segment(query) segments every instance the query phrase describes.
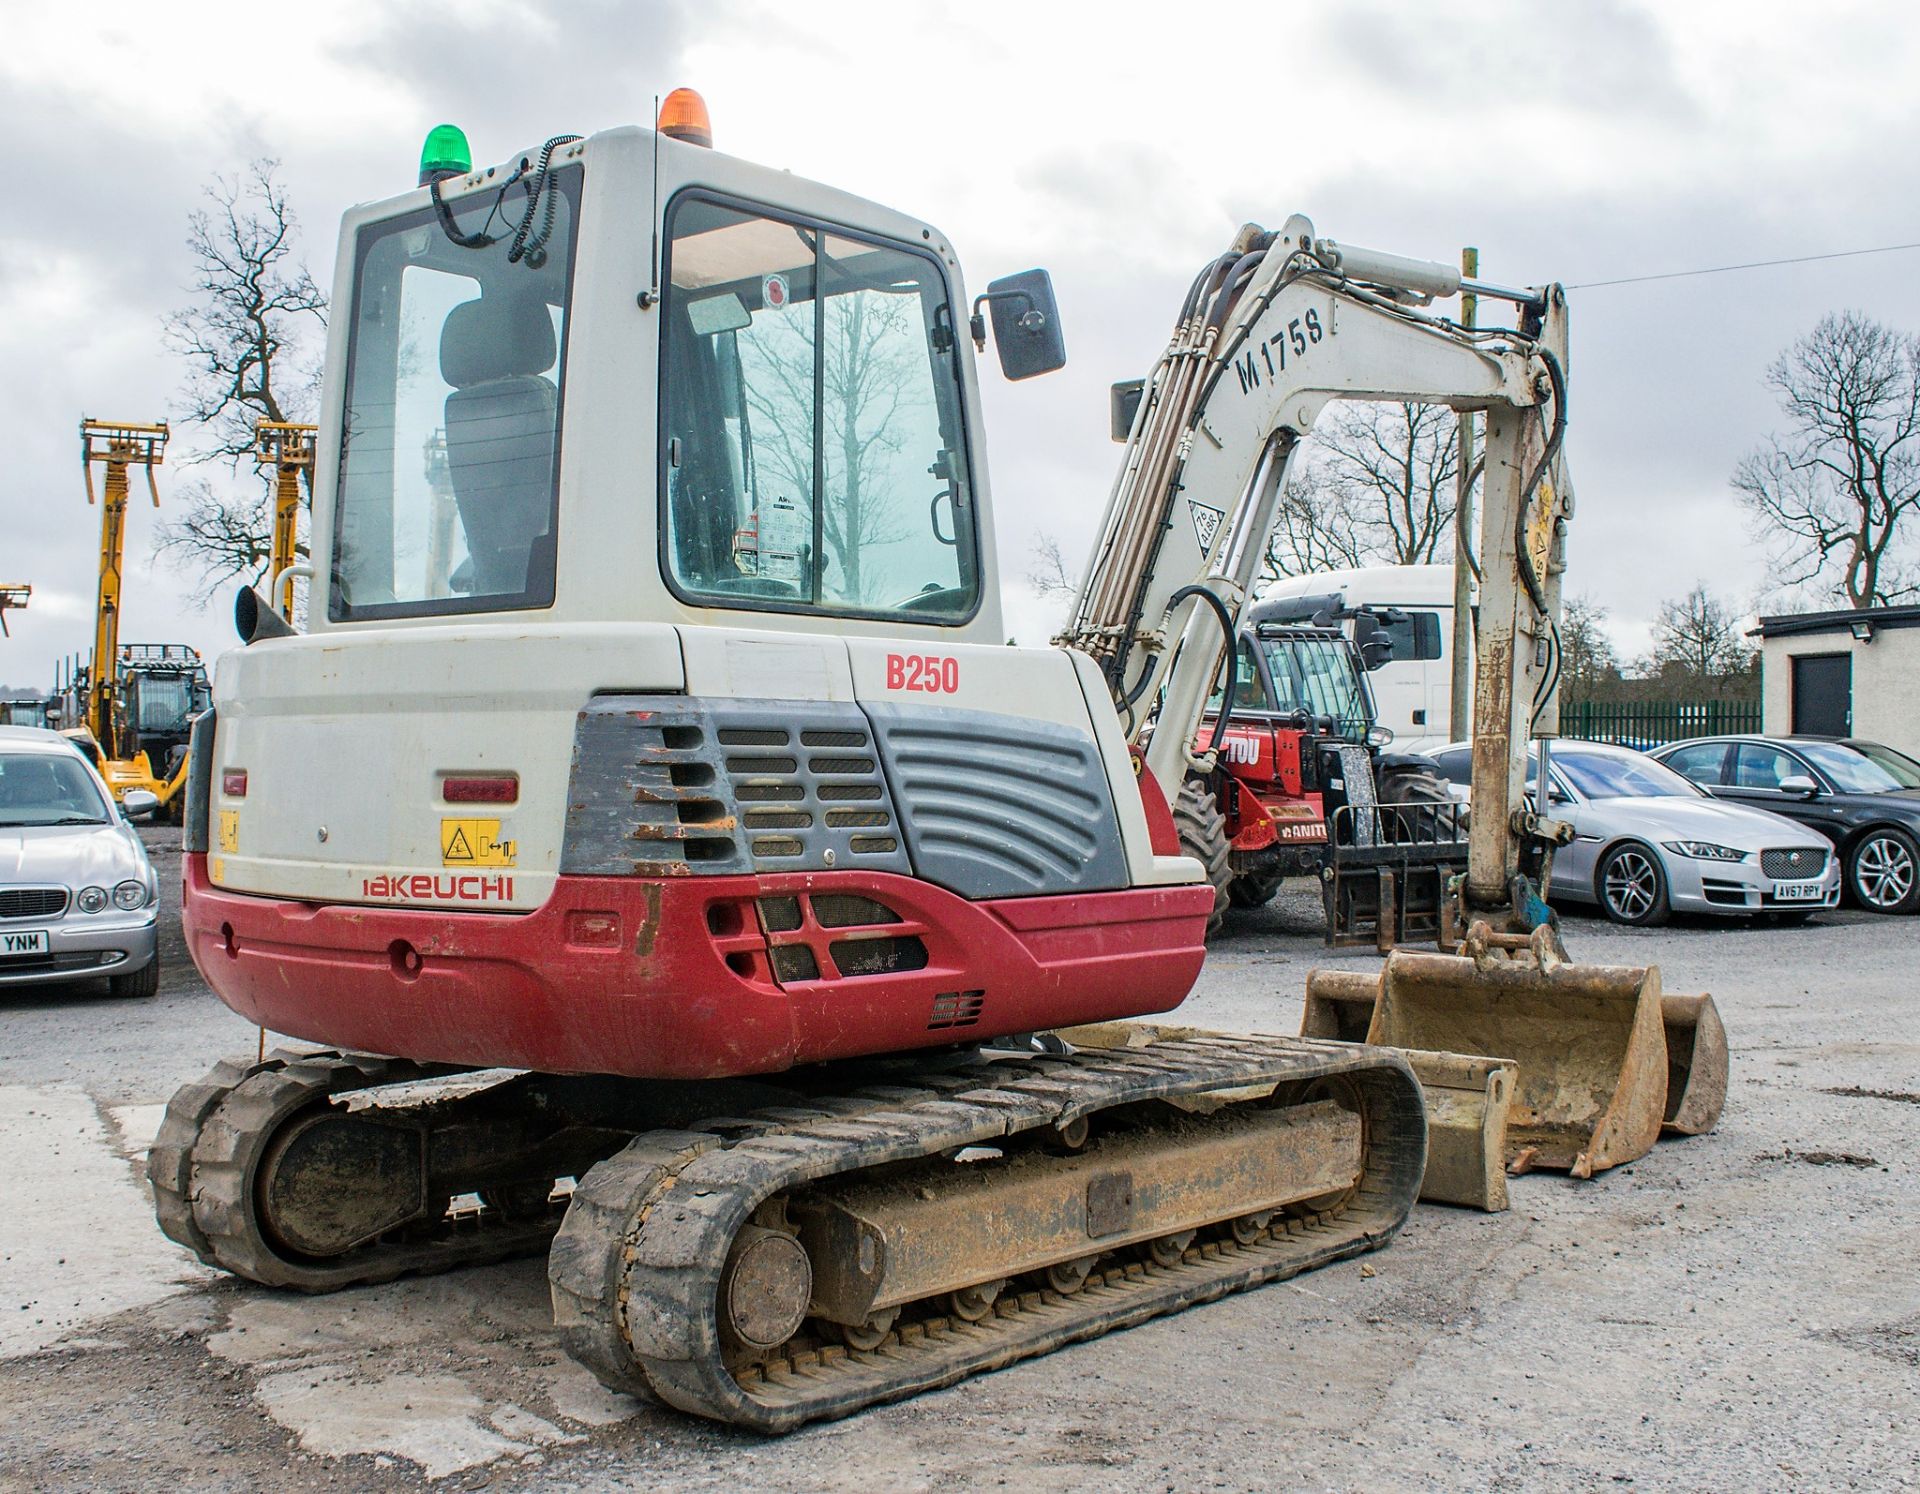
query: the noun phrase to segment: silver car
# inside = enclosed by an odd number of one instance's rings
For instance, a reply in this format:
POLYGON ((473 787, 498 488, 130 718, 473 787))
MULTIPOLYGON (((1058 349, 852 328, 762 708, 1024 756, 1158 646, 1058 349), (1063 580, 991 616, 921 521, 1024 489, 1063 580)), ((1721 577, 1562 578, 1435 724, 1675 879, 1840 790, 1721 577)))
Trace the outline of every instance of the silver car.
MULTIPOLYGON (((1770 812, 1715 800, 1673 770, 1630 748, 1563 740, 1552 747, 1549 798, 1556 815, 1575 826, 1576 840, 1555 854, 1551 888, 1553 897, 1595 903, 1615 922, 1639 926, 1663 923, 1672 910, 1718 914, 1772 914, 1784 921, 1802 921, 1814 910, 1838 904, 1841 874, 1829 843, 1815 832, 1770 812)), ((1471 777, 1471 744, 1457 743, 1430 754, 1462 799, 1471 777)), ((1537 783, 1536 767, 1529 762, 1528 786, 1537 783)))
MULTIPOLYGON (((156 876, 136 831, 114 804, 104 783, 79 750, 54 732, 33 728, 0 726, 0 988, 106 977, 116 998, 151 998, 158 989, 156 876)), ((154 795, 135 790, 126 793, 125 815, 138 816, 158 807, 154 795)))

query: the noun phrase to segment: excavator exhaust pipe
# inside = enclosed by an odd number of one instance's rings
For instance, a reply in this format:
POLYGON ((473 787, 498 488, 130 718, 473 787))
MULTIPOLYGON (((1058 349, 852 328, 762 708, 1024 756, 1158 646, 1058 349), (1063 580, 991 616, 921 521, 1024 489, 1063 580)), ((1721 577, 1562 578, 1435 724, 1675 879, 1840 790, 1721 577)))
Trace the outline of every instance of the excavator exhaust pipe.
POLYGON ((1347 972, 1312 972, 1301 1034, 1403 1048, 1427 1092, 1435 1156, 1456 1158, 1424 1184, 1422 1197, 1490 1209, 1505 1208, 1505 1185, 1495 1174, 1550 1167, 1583 1178, 1644 1156, 1661 1133, 1696 1134, 1712 1129, 1724 1101, 1728 1073, 1725 1033, 1709 995, 1662 998, 1658 968, 1578 965, 1564 961, 1550 929, 1529 936, 1499 935, 1476 923, 1457 956, 1397 950, 1376 980, 1347 972), (1506 1096, 1504 1126, 1497 1114, 1506 1096))

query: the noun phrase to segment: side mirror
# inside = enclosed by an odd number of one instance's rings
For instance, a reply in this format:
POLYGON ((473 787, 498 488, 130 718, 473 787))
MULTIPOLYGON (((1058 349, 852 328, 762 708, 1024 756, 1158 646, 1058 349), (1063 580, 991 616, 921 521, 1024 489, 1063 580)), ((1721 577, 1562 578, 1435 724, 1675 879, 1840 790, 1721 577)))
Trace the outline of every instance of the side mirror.
POLYGON ((985 347, 985 321, 980 308, 984 302, 990 312, 994 339, 1004 377, 1014 382, 1056 370, 1065 365, 1066 357, 1063 334, 1049 274, 1042 268, 991 281, 986 292, 975 299, 970 328, 976 347, 985 347))
POLYGON ((129 789, 124 794, 121 801, 122 815, 130 821, 139 821, 151 818, 160 809, 160 801, 154 793, 140 789, 129 789))
POLYGON ((1810 777, 1803 774, 1790 776, 1781 780, 1778 785, 1779 791, 1786 795, 1809 799, 1816 797, 1819 791, 1817 783, 1810 777))
POLYGON ((1145 382, 1142 378, 1114 383, 1110 388, 1110 438, 1117 443, 1125 443, 1130 437, 1145 391, 1145 382))
POLYGON ((1567 804, 1572 802, 1570 796, 1556 784, 1549 782, 1547 799, 1550 804, 1567 804))
POLYGON ((1353 618, 1353 641, 1367 672, 1374 672, 1392 661, 1393 654, 1393 641, 1391 636, 1371 613, 1362 611, 1353 618))

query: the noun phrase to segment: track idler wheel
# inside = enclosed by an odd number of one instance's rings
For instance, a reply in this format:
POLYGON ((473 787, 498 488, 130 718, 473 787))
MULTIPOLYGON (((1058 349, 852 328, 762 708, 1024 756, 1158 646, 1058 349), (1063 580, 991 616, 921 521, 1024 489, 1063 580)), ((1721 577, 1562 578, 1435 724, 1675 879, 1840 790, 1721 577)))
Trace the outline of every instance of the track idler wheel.
POLYGON ((1089 1255, 1048 1267, 1043 1274, 1048 1287, 1060 1295, 1071 1296, 1082 1290, 1099 1260, 1098 1255, 1089 1255))
POLYGON ((1147 1244, 1147 1254, 1154 1264, 1164 1268, 1170 1268, 1181 1263, 1186 1251, 1191 1247, 1196 1237, 1196 1230, 1184 1230, 1154 1239, 1147 1244))
POLYGON ((805 1319, 813 1287, 813 1272, 807 1253, 794 1234, 750 1224, 737 1237, 723 1271, 720 1299, 724 1327, 747 1349, 763 1352, 778 1348, 795 1336, 805 1319))
POLYGON ((312 1113, 284 1126, 264 1151, 255 1183, 261 1202, 261 1227, 276 1245, 310 1259, 322 1260, 341 1255, 426 1215, 425 1166, 420 1134, 370 1122, 324 1102, 312 1113))
POLYGON ((830 1337, 837 1339, 848 1348, 861 1351, 869 1351, 879 1348, 886 1340, 899 1317, 899 1308, 893 1308, 871 1315, 864 1323, 856 1325, 832 1323, 826 1320, 817 1320, 821 1329, 830 1337))

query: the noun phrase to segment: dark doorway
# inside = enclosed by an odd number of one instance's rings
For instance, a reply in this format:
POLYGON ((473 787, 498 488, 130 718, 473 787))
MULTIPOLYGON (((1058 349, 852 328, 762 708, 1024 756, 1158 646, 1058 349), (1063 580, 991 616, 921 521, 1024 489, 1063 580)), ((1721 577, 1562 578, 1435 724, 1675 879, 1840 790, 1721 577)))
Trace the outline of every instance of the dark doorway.
POLYGON ((1791 729, 1796 734, 1847 736, 1851 730, 1851 657, 1847 654, 1796 656, 1792 661, 1791 729))

